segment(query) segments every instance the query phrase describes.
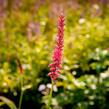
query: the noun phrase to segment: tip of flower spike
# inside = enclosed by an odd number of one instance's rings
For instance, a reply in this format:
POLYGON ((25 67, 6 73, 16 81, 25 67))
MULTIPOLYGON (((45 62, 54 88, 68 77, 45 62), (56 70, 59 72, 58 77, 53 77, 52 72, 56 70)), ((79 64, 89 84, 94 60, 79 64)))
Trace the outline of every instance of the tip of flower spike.
POLYGON ((65 12, 61 11, 59 16, 64 16, 64 13, 65 12))
POLYGON ((64 14, 62 14, 59 16, 59 20, 60 19, 64 21, 65 20, 64 17, 65 17, 64 14))
POLYGON ((61 11, 60 16, 64 16, 64 13, 62 12, 61 11))
MULTIPOLYGON (((59 23, 58 27, 62 27, 65 25, 64 20, 65 22, 65 18, 64 14, 62 14, 59 16, 58 25, 59 23)), ((59 28, 61 29, 63 28, 59 28)), ((64 31, 64 30, 63 29, 63 31, 64 31)))

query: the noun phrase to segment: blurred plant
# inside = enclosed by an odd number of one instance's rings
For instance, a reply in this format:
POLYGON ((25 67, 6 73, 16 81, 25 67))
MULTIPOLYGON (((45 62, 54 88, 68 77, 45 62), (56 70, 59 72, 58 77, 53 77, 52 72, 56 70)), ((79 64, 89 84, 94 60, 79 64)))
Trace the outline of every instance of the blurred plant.
POLYGON ((24 70, 19 59, 17 59, 18 66, 19 68, 20 75, 20 79, 21 87, 20 85, 21 89, 21 93, 19 101, 19 105, 18 109, 22 109, 21 108, 23 97, 24 90, 23 89, 23 76, 24 70))
POLYGON ((5 97, 1 96, 0 97, 0 101, 1 99, 0 106, 1 106, 5 104, 9 106, 10 109, 17 109, 17 108, 14 103, 15 102, 13 102, 9 99, 5 97))
POLYGON ((3 31, 5 27, 5 23, 6 13, 7 1, 7 0, 0 0, 0 33, 2 29, 3 31))

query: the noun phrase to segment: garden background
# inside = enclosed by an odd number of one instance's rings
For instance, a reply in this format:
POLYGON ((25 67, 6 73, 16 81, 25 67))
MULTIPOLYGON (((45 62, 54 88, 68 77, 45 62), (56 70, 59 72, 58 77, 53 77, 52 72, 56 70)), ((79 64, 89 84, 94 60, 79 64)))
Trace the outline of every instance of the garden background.
POLYGON ((20 82, 23 76, 23 92, 24 90, 22 105, 22 109, 46 109, 48 101, 47 95, 48 95, 51 84, 50 78, 48 77, 49 69, 48 65, 51 63, 52 52, 55 45, 55 41, 57 33, 57 21, 61 11, 63 11, 65 16, 64 48, 63 66, 61 75, 54 85, 52 104, 52 109, 109 109, 109 1, 107 0, 0 0, 0 109, 9 109, 8 104, 11 109, 16 109, 12 107, 14 105, 18 106, 21 91, 20 82))

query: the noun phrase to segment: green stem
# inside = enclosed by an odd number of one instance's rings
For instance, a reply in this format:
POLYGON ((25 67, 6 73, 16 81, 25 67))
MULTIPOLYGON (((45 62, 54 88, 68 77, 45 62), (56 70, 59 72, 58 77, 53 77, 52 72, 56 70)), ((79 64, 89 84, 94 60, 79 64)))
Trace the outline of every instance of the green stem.
POLYGON ((52 98, 53 88, 53 84, 54 84, 53 80, 51 80, 52 84, 49 96, 48 107, 48 109, 53 109, 51 108, 52 98))
POLYGON ((23 77, 21 77, 21 93, 19 102, 19 106, 18 109, 21 109, 22 102, 23 96, 23 92, 25 91, 22 90, 23 84, 23 77))

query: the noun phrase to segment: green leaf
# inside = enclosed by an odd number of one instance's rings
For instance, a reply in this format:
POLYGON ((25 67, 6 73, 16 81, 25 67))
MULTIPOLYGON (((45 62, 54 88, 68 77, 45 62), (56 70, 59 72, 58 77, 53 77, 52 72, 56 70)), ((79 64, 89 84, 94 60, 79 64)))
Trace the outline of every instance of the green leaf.
POLYGON ((14 103, 14 102, 7 98, 2 96, 0 96, 0 100, 2 101, 0 104, 0 106, 4 104, 3 103, 9 106, 10 109, 17 109, 14 103), (2 103, 2 104, 1 105, 1 103, 2 103))

